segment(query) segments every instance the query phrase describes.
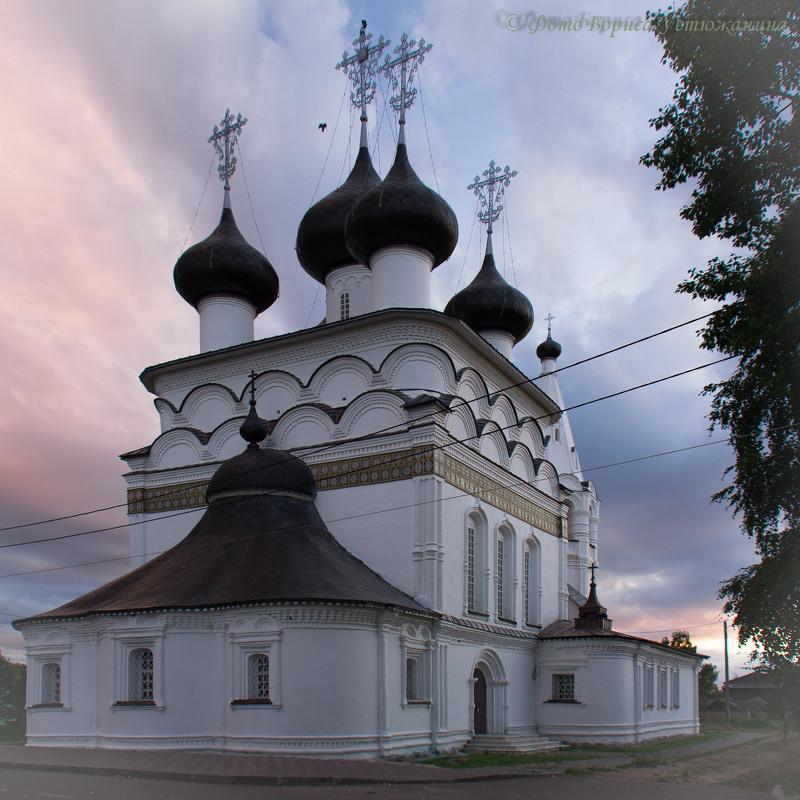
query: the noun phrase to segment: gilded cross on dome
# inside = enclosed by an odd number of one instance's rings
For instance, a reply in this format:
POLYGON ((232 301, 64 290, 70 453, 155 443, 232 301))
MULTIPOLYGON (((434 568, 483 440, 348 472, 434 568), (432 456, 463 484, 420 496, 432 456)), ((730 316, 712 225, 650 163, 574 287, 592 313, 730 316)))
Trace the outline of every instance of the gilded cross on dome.
POLYGON ((379 70, 385 73, 391 82, 393 91, 398 92, 390 98, 390 104, 394 110, 400 113, 400 124, 405 125, 405 109, 412 105, 417 92, 416 88, 411 88, 413 77, 418 67, 424 60, 425 55, 432 49, 433 45, 425 43, 424 39, 420 39, 418 46, 415 40, 408 40, 407 33, 402 33, 401 44, 393 50, 397 57, 392 61, 388 55, 379 70), (400 76, 398 81, 397 72, 399 66, 400 76))
POLYGON ((234 153, 235 148, 241 128, 248 122, 240 113, 235 119, 228 108, 225 115, 219 125, 215 125, 211 136, 207 141, 213 144, 220 161, 218 168, 220 180, 224 181, 224 187, 226 194, 230 189, 230 177, 235 173, 236 160, 234 153))
POLYGON ((512 171, 508 165, 503 169, 495 165, 495 161, 491 160, 488 169, 483 172, 483 181, 477 174, 473 183, 466 188, 480 198, 480 205, 484 210, 478 212, 478 218, 488 225, 488 234, 492 233, 492 223, 498 219, 503 208, 500 202, 504 194, 505 188, 509 185, 511 178, 518 174, 516 170, 512 171))
POLYGON ((361 109, 360 119, 363 123, 367 120, 366 107, 374 99, 377 84, 374 79, 377 69, 377 63, 383 49, 391 43, 380 34, 377 44, 369 45, 370 40, 374 37, 372 33, 366 34, 367 21, 363 19, 358 37, 351 43, 357 48, 351 56, 345 51, 341 62, 334 65, 337 70, 341 69, 353 84, 354 89, 351 93, 351 101, 355 107, 361 109))

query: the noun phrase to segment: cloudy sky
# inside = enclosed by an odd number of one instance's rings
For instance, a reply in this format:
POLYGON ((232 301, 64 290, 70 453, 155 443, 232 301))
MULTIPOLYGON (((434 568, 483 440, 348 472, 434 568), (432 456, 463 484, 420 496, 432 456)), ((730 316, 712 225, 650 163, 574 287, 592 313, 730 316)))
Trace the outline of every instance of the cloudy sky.
MULTIPOLYGON (((158 417, 137 376, 144 367, 197 352, 197 316, 172 287, 172 267, 184 247, 208 235, 218 220, 222 191, 212 167, 211 129, 228 108, 247 117, 232 193, 238 224, 251 244, 262 246, 281 277, 281 299, 255 323, 258 337, 316 324, 324 314, 324 292, 299 268, 293 249, 297 226, 308 205, 339 185, 351 162, 358 136, 343 74, 333 68, 366 18, 370 30, 398 43, 402 32, 435 44, 420 71, 421 96, 408 115, 409 152, 419 176, 448 200, 459 218, 460 240, 453 257, 433 274, 433 306, 438 308, 478 270, 482 246, 474 196, 465 188, 493 159, 520 172, 506 193, 507 223, 494 239, 499 267, 534 302, 535 329, 514 353, 518 364, 530 376, 539 372, 534 348, 546 335, 545 315, 554 314, 553 335, 564 347, 560 367, 713 310, 674 291, 689 269, 726 250, 719 242, 696 240, 678 213, 690 190, 653 191, 659 175, 637 163, 657 137, 647 123, 671 97, 676 77, 660 63, 661 51, 652 34, 590 30, 591 17, 642 19, 648 7, 637 0, 609 0, 595 7, 573 0, 514 6, 481 0, 439 0, 435 2, 158 0, 100 3, 84 0, 0 2, 0 96, 6 117, 0 129, 4 181, 0 201, 0 353, 0 526, 13 526, 124 503, 121 453, 150 443, 158 433, 158 417), (537 30, 539 18, 584 20, 579 32, 537 30)), ((725 507, 708 504, 732 458, 725 443, 619 466, 604 465, 724 439, 707 431, 708 399, 700 396, 703 385, 726 375, 729 365, 720 365, 575 411, 570 417, 586 475, 596 482, 601 499, 599 595, 618 629, 654 637, 687 627, 696 645, 722 667, 722 627, 718 583, 752 560, 752 549, 725 507)), ((21 660, 22 640, 8 622, 53 607, 125 571, 127 547, 125 528, 13 548, 12 544, 125 524, 122 508, 0 534, 0 650, 21 660)), ((716 360, 697 346, 696 324, 560 374, 568 406, 716 360)), ((380 93, 370 110, 373 159, 382 176, 391 164, 396 126, 380 93)), ((741 672, 747 657, 734 649, 733 665, 741 672)))

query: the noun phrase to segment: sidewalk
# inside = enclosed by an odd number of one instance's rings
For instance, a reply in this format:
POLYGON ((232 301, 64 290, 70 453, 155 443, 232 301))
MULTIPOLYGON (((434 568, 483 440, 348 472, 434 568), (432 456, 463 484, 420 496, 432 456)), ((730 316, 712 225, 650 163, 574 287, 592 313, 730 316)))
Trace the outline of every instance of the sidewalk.
POLYGON ((551 772, 511 771, 504 767, 490 768, 450 769, 405 762, 297 757, 234 753, 215 753, 179 750, 145 751, 0 745, 0 769, 21 769, 98 774, 122 777, 133 777, 236 784, 294 785, 335 784, 406 784, 449 783, 555 774, 551 772))
MULTIPOLYGON (((630 761, 632 757, 615 757, 522 766, 450 769, 415 763, 392 761, 375 761, 264 755, 248 753, 217 753, 181 750, 152 751, 0 745, 0 769, 24 769, 60 772, 74 772, 118 776, 236 784, 292 785, 339 784, 412 784, 447 783, 558 775, 566 768, 616 767, 630 761)), ((739 733, 732 737, 688 744, 663 753, 669 758, 720 750, 760 738, 763 734, 739 733)))

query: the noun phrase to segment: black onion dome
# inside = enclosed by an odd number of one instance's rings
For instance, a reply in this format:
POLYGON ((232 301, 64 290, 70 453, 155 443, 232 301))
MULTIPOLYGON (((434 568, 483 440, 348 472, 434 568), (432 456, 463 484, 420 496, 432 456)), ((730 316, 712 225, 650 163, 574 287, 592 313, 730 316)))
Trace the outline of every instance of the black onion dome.
POLYGON ((216 499, 259 494, 281 494, 302 495, 310 500, 317 496, 316 482, 308 466, 299 458, 285 451, 270 449, 264 449, 256 447, 247 447, 243 453, 228 460, 216 472, 209 483, 206 493, 207 502, 212 505, 216 499))
POLYGON ((254 304, 259 314, 273 304, 279 293, 279 278, 266 257, 247 242, 236 225, 232 210, 224 206, 219 225, 209 237, 186 250, 179 258, 175 266, 173 275, 177 291, 187 302, 196 307, 201 299, 210 295, 221 294, 230 294, 242 297, 254 304))
POLYGON ((525 295, 507 283, 497 271, 492 253, 487 251, 480 271, 475 278, 467 287, 456 294, 446 305, 444 313, 461 319, 475 331, 495 329, 506 331, 512 334, 516 342, 522 340, 531 329, 533 321, 533 311, 531 303, 525 295))
POLYGON ((551 338, 550 334, 548 332, 548 338, 538 345, 536 352, 538 358, 541 360, 548 358, 557 359, 560 355, 562 351, 562 346, 551 338))
POLYGON ((449 258, 456 246, 458 235, 458 226, 455 214, 442 197, 422 183, 409 163, 406 145, 399 143, 393 166, 382 183, 361 198, 354 206, 345 226, 345 237, 348 248, 357 261, 367 265, 371 256, 381 248, 393 245, 412 245, 426 250, 433 255, 435 268, 449 258))
POLYGON ((374 168, 367 147, 361 146, 353 168, 345 183, 315 204, 306 212, 298 228, 296 244, 297 257, 304 270, 318 282, 323 283, 330 272, 338 267, 351 264, 355 261, 345 242, 345 221, 359 198, 380 185, 380 178, 374 168))

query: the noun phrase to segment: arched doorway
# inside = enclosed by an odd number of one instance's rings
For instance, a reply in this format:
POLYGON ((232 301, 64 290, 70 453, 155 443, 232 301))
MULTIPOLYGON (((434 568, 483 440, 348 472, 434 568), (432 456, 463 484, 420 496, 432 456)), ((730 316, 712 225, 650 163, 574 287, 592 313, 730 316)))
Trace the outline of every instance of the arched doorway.
POLYGON ((473 731, 475 735, 487 733, 487 683, 485 674, 480 668, 476 667, 473 674, 473 704, 474 708, 473 717, 473 731))

